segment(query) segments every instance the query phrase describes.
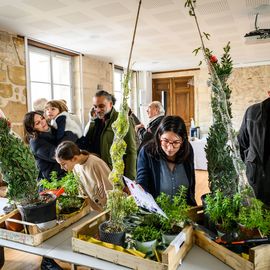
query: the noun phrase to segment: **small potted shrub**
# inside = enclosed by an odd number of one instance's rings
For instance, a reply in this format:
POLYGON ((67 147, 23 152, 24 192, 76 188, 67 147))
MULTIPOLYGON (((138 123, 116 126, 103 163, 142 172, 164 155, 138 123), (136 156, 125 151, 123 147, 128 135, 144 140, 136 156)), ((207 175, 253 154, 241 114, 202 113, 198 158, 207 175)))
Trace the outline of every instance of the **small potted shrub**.
POLYGON ((264 206, 263 202, 255 198, 251 198, 250 204, 248 205, 244 204, 240 206, 239 215, 237 220, 239 225, 240 230, 244 235, 247 238, 252 238, 260 236, 260 234, 263 236, 269 236, 270 234, 270 210, 264 207, 264 206))
POLYGON ((241 202, 242 202, 242 197, 240 193, 236 193, 233 197, 226 196, 219 190, 212 194, 207 195, 205 200, 206 204, 205 213, 209 216, 210 220, 216 225, 217 231, 224 233, 230 232, 236 227, 235 225, 239 211, 241 202))
POLYGON ((162 217, 164 216, 159 216, 161 227, 162 235, 162 239, 164 244, 169 244, 176 236, 182 230, 189 219, 189 215, 190 206, 188 205, 186 200, 187 188, 182 185, 179 190, 175 196, 171 199, 169 195, 162 193, 158 196, 156 200, 158 204, 165 213, 168 218, 162 217))
POLYGON ((38 187, 37 180, 38 172, 36 166, 34 157, 30 150, 23 142, 23 141, 10 130, 10 122, 2 115, 0 115, 0 172, 2 173, 4 181, 8 184, 7 195, 10 203, 15 203, 21 213, 24 220, 40 225, 40 229, 45 227, 41 224, 47 224, 50 228, 56 224, 56 201, 55 196, 48 195, 40 196, 38 192, 38 187))
POLYGON ((154 250, 156 249, 157 244, 161 237, 161 232, 156 228, 150 225, 146 226, 137 226, 133 232, 132 234, 132 238, 137 241, 136 242, 136 249, 144 253, 151 258, 154 254, 154 250))

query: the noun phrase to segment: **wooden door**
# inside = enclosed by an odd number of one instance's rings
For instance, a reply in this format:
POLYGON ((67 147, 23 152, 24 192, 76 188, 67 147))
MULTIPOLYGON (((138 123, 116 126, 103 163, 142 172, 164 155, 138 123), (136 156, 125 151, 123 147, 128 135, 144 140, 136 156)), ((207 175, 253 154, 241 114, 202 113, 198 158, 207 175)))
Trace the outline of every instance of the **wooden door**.
POLYGON ((152 83, 153 87, 152 97, 153 101, 157 100, 162 102, 162 90, 166 95, 165 103, 166 111, 166 115, 178 115, 183 118, 187 127, 189 131, 191 118, 195 119, 194 118, 194 87, 190 83, 194 77, 176 77, 174 78, 169 78, 153 79, 152 83))
POLYGON ((159 101, 162 103, 165 109, 167 115, 171 115, 171 100, 170 96, 171 86, 171 82, 170 78, 166 78, 164 79, 153 79, 152 82, 153 87, 152 85, 153 90, 152 95, 152 100, 155 101, 159 101), (162 101, 162 99, 164 96, 165 94, 165 100, 163 99, 162 101), (163 104, 163 100, 166 103, 164 104, 163 104))
POLYGON ((172 87, 173 87, 172 96, 172 102, 173 114, 181 116, 185 122, 186 126, 189 131, 191 119, 192 117, 194 120, 194 89, 193 85, 190 85, 189 82, 192 78, 190 77, 180 77, 176 78, 173 78, 172 87))

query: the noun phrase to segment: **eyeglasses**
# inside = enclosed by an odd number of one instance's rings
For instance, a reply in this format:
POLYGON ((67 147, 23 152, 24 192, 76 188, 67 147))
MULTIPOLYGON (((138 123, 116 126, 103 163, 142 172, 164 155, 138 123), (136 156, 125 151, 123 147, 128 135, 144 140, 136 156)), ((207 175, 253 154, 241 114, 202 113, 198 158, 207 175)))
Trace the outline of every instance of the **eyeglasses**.
POLYGON ((161 145, 167 147, 170 145, 174 146, 172 147, 174 148, 178 148, 182 145, 183 141, 182 140, 170 141, 166 139, 160 139, 161 145))

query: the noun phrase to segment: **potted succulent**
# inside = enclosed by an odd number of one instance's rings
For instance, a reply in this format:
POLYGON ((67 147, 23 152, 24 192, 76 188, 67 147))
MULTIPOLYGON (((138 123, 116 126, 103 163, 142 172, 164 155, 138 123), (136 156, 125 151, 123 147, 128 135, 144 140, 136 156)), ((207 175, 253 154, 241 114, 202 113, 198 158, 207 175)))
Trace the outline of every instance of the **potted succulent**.
POLYGON ((56 202, 55 197, 48 195, 40 196, 38 192, 37 176, 38 172, 35 163, 34 157, 29 148, 25 145, 21 139, 12 132, 10 128, 11 126, 9 121, 1 113, 0 118, 0 170, 3 176, 4 181, 8 184, 7 195, 10 203, 16 204, 24 219, 29 222, 40 224, 46 223, 50 226, 54 226, 56 223, 51 221, 56 219, 56 202), (49 211, 46 207, 50 207, 49 211))

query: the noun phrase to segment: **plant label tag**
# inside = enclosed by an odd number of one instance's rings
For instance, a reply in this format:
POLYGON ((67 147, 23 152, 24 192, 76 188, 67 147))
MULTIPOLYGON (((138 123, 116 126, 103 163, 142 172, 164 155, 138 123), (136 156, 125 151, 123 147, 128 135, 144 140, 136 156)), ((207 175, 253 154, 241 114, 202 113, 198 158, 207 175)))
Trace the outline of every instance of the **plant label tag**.
POLYGON ((135 201, 137 205, 146 209, 151 212, 153 212, 161 215, 167 218, 166 214, 163 211, 157 204, 154 199, 152 195, 144 190, 139 184, 137 184, 133 181, 124 176, 123 177, 129 189, 131 194, 135 200, 135 201))
POLYGON ((175 247, 175 252, 176 254, 179 250, 179 249, 186 240, 186 234, 184 232, 180 232, 176 237, 170 244, 170 245, 175 247))

